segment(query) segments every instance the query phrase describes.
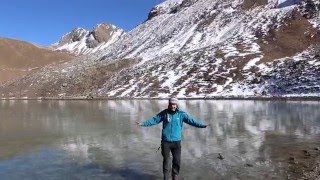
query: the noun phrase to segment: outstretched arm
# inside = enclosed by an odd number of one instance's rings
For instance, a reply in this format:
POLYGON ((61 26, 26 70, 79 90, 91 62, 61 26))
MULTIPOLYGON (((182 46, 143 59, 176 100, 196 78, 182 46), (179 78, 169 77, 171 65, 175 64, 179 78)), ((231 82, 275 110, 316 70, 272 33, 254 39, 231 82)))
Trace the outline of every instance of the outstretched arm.
POLYGON ((210 125, 208 124, 204 124, 199 121, 196 120, 187 114, 185 112, 183 119, 184 122, 192 126, 200 128, 205 128, 210 125))
POLYGON ((158 114, 152 118, 144 121, 143 122, 135 121, 136 124, 140 126, 144 126, 146 127, 158 124, 162 121, 161 115, 160 113, 158 114))

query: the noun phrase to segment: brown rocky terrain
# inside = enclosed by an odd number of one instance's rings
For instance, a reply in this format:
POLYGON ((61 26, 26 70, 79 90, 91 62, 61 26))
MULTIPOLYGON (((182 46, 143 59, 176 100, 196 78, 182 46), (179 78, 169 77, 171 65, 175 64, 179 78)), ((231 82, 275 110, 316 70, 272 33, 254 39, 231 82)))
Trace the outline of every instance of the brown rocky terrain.
POLYGON ((65 62, 70 60, 75 57, 72 55, 60 52, 55 52, 45 48, 43 48, 27 42, 12 39, 4 38, 0 38, 0 85, 6 82, 22 76, 28 74, 35 72, 38 69, 47 65, 52 64, 57 64, 65 62))

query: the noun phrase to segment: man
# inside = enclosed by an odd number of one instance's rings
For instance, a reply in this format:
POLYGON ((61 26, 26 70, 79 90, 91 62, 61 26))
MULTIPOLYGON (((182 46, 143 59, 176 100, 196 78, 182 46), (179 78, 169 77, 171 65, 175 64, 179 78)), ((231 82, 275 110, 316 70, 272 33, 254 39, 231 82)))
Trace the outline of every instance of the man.
POLYGON ((173 157, 172 162, 172 179, 177 180, 179 173, 180 169, 181 149, 181 143, 183 122, 196 127, 201 128, 205 128, 209 125, 205 123, 205 125, 189 116, 188 114, 182 111, 178 107, 178 99, 174 98, 170 98, 168 108, 162 111, 154 117, 143 122, 136 121, 136 124, 140 126, 146 126, 144 127, 155 125, 161 122, 163 126, 162 131, 161 150, 163 158, 163 168, 164 180, 168 180, 170 175, 169 176, 170 169, 169 165, 170 155, 170 151, 173 157))

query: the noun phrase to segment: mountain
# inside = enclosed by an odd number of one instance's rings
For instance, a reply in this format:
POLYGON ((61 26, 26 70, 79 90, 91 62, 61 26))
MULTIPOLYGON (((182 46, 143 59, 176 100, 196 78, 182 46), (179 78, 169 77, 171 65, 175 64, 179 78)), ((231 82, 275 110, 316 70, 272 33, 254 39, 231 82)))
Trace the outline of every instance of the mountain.
POLYGON ((0 90, 3 97, 19 97, 17 86, 23 89, 25 98, 45 98, 49 97, 58 98, 94 97, 101 98, 165 98, 172 95, 188 98, 216 98, 237 97, 241 98, 256 97, 320 97, 320 4, 318 0, 287 1, 267 0, 167 0, 153 8, 150 12, 146 21, 142 23, 109 46, 102 50, 87 56, 78 58, 68 63, 44 68, 40 71, 11 83, 5 84, 0 90))
POLYGON ((74 58, 74 56, 65 53, 57 52, 52 52, 52 51, 27 42, 17 40, 13 39, 4 38, 0 38, 0 84, 14 79, 24 75, 32 73, 44 66, 51 64, 56 64, 65 62, 70 60, 74 58))
POLYGON ((83 55, 90 54, 107 47, 119 39, 125 34, 125 31, 113 25, 105 23, 96 25, 93 30, 89 31, 82 28, 77 28, 73 30, 65 35, 56 43, 50 46, 53 50, 60 51, 65 51, 77 55, 83 55))

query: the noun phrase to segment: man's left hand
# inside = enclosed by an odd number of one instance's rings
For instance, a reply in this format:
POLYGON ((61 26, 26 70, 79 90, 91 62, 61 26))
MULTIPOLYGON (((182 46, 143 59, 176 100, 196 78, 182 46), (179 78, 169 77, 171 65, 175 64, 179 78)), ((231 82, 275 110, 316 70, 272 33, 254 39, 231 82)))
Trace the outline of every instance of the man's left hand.
POLYGON ((137 121, 135 121, 135 124, 139 126, 141 126, 141 122, 137 121))

